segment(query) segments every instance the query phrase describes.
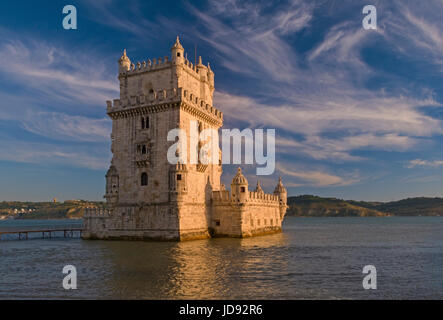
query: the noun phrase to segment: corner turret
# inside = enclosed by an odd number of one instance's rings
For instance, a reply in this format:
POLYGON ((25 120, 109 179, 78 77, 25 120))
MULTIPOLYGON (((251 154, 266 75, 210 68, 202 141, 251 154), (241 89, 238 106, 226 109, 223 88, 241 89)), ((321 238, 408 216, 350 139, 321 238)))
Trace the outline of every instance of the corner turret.
POLYGON ((177 36, 176 41, 171 49, 171 58, 172 62, 176 64, 180 64, 184 62, 184 49, 180 42, 179 37, 180 36, 177 36))
POLYGON ((123 54, 118 61, 119 65, 119 74, 129 71, 131 66, 131 62, 129 58, 126 53, 126 49, 125 48, 123 54))
POLYGON ((286 206, 287 202, 287 191, 285 187, 283 186, 281 177, 279 177, 279 180, 277 185, 274 190, 274 195, 278 195, 280 199, 280 203, 286 206))
POLYGON ((118 200, 119 178, 119 176, 116 167, 112 164, 106 174, 106 193, 104 197, 107 201, 110 204, 114 204, 119 201, 118 200))
POLYGON ((243 175, 240 167, 239 167, 236 174, 233 179, 231 185, 232 200, 236 202, 246 202, 249 194, 248 189, 248 182, 244 175, 243 175))
POLYGON ((202 81, 206 81, 207 78, 208 80, 208 72, 207 67, 202 64, 202 59, 200 55, 199 58, 197 66, 196 66, 198 74, 199 74, 202 81))

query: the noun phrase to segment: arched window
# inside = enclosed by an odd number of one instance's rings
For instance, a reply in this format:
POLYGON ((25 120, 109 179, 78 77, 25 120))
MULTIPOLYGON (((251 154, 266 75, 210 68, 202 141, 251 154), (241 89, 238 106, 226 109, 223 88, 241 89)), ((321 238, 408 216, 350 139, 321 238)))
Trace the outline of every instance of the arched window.
POLYGON ((144 129, 145 127, 145 120, 142 116, 141 121, 141 128, 144 129))
POLYGON ((144 154, 148 153, 147 152, 146 146, 144 145, 143 145, 141 153, 144 154))
POLYGON ((147 173, 143 172, 141 175, 141 186, 147 186, 148 182, 148 178, 147 173))

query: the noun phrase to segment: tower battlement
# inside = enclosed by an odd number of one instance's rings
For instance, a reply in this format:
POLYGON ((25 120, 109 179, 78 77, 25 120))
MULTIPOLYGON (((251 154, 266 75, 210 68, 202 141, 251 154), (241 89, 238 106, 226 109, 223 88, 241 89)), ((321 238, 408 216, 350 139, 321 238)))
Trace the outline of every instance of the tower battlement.
MULTIPOLYGON (((167 68, 172 68, 173 64, 168 56, 161 58, 148 59, 145 61, 139 61, 136 63, 131 63, 128 69, 120 69, 120 74, 123 75, 132 76, 137 75, 148 72, 156 71, 167 68)), ((180 64, 186 68, 184 69, 198 79, 202 76, 213 75, 209 62, 207 66, 203 65, 201 61, 201 57, 199 57, 199 64, 195 65, 186 58, 185 58, 182 63, 180 64)))
POLYGON ((135 109, 139 111, 140 106, 146 112, 150 111, 154 112, 159 110, 158 106, 162 105, 166 108, 174 103, 179 103, 183 102, 197 111, 203 112, 206 116, 210 117, 221 125, 223 121, 223 113, 215 107, 209 104, 204 100, 185 90, 182 88, 174 89, 162 89, 157 91, 153 91, 147 95, 141 94, 142 95, 131 96, 124 99, 114 99, 113 101, 107 100, 107 112, 109 116, 116 117, 120 115, 129 114, 135 109), (156 106, 158 108, 148 108, 156 106))
POLYGON ((163 68, 166 68, 171 67, 171 62, 169 61, 169 57, 166 56, 162 58, 154 58, 153 60, 149 59, 145 61, 139 62, 135 63, 137 64, 131 63, 131 64, 128 70, 121 69, 119 74, 124 74, 129 76, 136 75, 141 73, 154 71, 159 70, 163 68))
POLYGON ((146 95, 157 93, 161 90, 169 90, 182 88, 194 96, 198 97, 209 105, 213 105, 214 79, 214 73, 211 69, 210 65, 203 66, 201 56, 197 65, 193 65, 185 56, 185 52, 178 38, 171 50, 171 57, 166 56, 162 58, 150 59, 134 64, 127 55, 126 50, 118 61, 119 65, 120 98, 125 99, 132 96, 146 95))
POLYGON ((199 132, 206 129, 218 131, 223 125, 224 114, 213 105, 214 75, 209 63, 205 67, 200 56, 197 64, 192 64, 186 57, 184 49, 177 36, 169 57, 160 58, 132 63, 125 49, 118 62, 118 78, 120 85, 120 98, 106 101, 106 113, 112 120, 111 146, 112 156, 110 167, 106 175, 106 191, 104 196, 108 208, 85 208, 83 238, 88 239, 133 239, 183 240, 206 238, 213 236, 243 237, 262 234, 280 232, 286 209, 286 190, 280 180, 273 194, 265 194, 258 183, 255 191, 248 191, 248 181, 239 168, 232 180, 230 192, 221 184, 222 162, 205 164, 199 160, 193 164, 173 164, 168 161, 169 149, 174 142, 169 139, 169 133, 179 128, 185 135, 184 153, 191 155, 191 138, 196 133, 190 124, 197 122, 199 132))
POLYGON ((247 203, 251 203, 272 204, 279 205, 280 201, 279 196, 273 194, 269 194, 252 191, 247 191, 247 197, 242 202, 238 202, 236 198, 231 196, 230 190, 220 190, 218 191, 213 191, 212 198, 215 204, 220 204, 236 203, 240 204, 247 203))

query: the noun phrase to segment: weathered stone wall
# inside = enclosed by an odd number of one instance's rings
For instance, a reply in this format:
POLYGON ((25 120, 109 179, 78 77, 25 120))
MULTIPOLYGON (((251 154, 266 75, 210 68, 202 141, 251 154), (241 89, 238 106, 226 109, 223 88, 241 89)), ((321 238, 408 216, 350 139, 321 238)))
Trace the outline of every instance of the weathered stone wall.
POLYGON ((217 192, 213 192, 212 213, 212 222, 213 234, 216 236, 230 236, 245 237, 262 234, 278 232, 281 231, 282 218, 281 213, 282 207, 277 196, 268 194, 262 194, 254 192, 248 192, 248 196, 245 201, 239 202, 231 196, 230 191, 221 191, 217 192))
POLYGON ((234 195, 227 191, 222 191, 220 177, 222 173, 221 161, 214 163, 191 163, 191 123, 196 120, 199 124, 198 132, 207 129, 219 130, 223 123, 223 114, 212 105, 214 86, 214 75, 209 66, 204 66, 199 58, 199 64, 194 65, 184 58, 184 50, 178 39, 171 50, 172 60, 165 58, 133 64, 126 55, 126 50, 119 62, 120 99, 107 102, 107 112, 113 121, 111 138, 112 164, 106 176, 106 197, 110 211, 88 211, 84 218, 85 231, 82 236, 87 239, 132 239, 185 240, 207 238, 211 236, 227 236, 242 237, 281 231, 281 224, 286 208, 286 192, 280 180, 277 195, 270 195, 258 192, 248 192, 246 179, 241 175, 241 184, 236 183, 234 195), (187 138, 187 164, 169 164, 167 157, 168 148, 176 141, 167 141, 168 131, 179 128, 185 130, 187 138), (147 174, 147 185, 142 185, 142 174, 147 174), (143 128, 142 121, 146 124, 147 118, 150 126, 143 128))

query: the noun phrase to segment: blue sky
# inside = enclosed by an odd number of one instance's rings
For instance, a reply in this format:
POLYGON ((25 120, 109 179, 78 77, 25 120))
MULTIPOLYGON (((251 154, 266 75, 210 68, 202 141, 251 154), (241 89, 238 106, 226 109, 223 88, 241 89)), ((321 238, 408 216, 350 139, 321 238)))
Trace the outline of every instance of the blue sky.
MULTIPOLYGON (((225 128, 277 128, 277 169, 274 175, 261 178, 265 191, 271 192, 278 176, 282 176, 290 195, 311 194, 349 199, 386 201, 417 196, 443 196, 443 47, 442 0, 412 1, 373 0, 379 14, 377 31, 362 29, 362 8, 369 2, 356 0, 280 1, 77 1, 52 1, 2 1, 0 9, 0 200, 46 201, 52 198, 101 200, 104 192, 104 176, 110 161, 110 122, 105 113, 105 101, 118 97, 117 61, 125 47, 134 62, 167 55, 177 34, 192 58, 195 44, 204 62, 210 61, 216 80, 215 105, 225 113, 225 128), (75 5, 78 12, 78 30, 63 30, 62 25, 62 7, 67 4, 75 5)), ((223 181, 228 184, 235 169, 229 165, 224 171, 223 181)), ((245 167, 251 186, 256 180, 253 168, 245 167)))

